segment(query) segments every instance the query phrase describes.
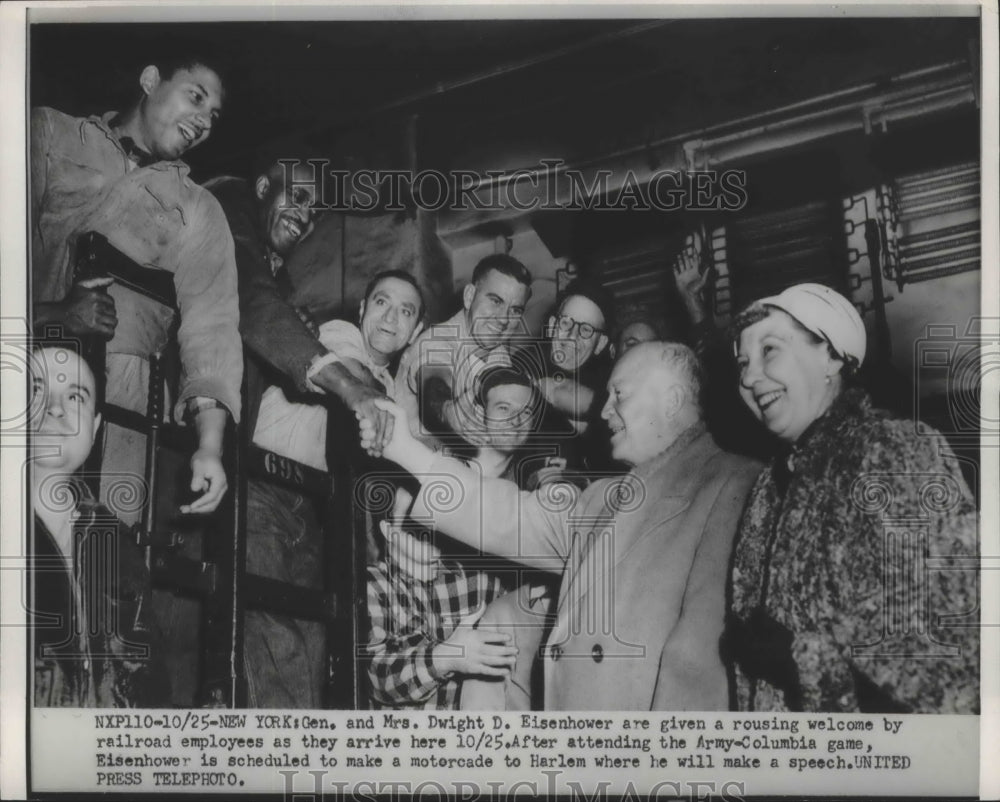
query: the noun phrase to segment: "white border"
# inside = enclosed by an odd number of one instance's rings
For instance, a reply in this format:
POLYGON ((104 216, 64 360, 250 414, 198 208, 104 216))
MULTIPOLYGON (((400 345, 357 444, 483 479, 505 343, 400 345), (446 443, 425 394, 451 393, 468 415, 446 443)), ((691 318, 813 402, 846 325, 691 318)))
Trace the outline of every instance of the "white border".
MULTIPOLYGON (((994 343, 992 364, 987 366, 988 353, 984 348, 981 419, 1000 422, 1000 325, 1000 246, 998 240, 1000 165, 1000 120, 998 116, 998 99, 1000 95, 1000 33, 997 4, 994 0, 982 7, 982 136, 981 140, 982 242, 983 265, 981 290, 983 318, 995 321, 992 336, 994 343)), ((992 446, 982 438, 981 553, 984 558, 981 602, 984 617, 994 623, 981 629, 981 737, 980 794, 983 799, 1000 799, 1000 761, 995 760, 1000 751, 1000 621, 997 617, 1000 610, 1000 466, 1000 445, 994 435, 992 446)))
MULTIPOLYGON (((966 15, 978 6, 982 14, 982 212, 983 228, 982 314, 986 320, 1000 320, 1000 271, 998 267, 998 184, 1000 173, 998 138, 998 20, 996 0, 981 5, 957 2, 918 4, 905 0, 871 5, 859 0, 830 4, 804 4, 793 2, 711 4, 640 2, 618 5, 594 2, 518 3, 457 2, 449 5, 409 1, 388 5, 344 1, 336 5, 304 2, 226 2, 124 3, 106 2, 4 2, 0 7, 0 89, 5 112, 0 118, 0 337, 20 336, 23 332, 26 252, 24 211, 26 207, 26 159, 25 100, 26 27, 29 10, 38 21, 156 21, 295 20, 515 18, 693 17, 842 16, 849 17, 966 15)), ((0 637, 0 798, 25 797, 25 630, 17 626, 1 626, 0 637)), ((23 443, 4 433, 0 457, 0 530, 3 534, 0 567, 0 620, 6 623, 18 614, 20 583, 11 581, 9 571, 19 566, 13 534, 21 531, 23 492, 17 481, 21 474, 23 443)), ((982 630, 981 798, 1000 798, 1000 711, 1000 621, 982 630)), ((983 616, 990 622, 1000 609, 1000 492, 988 492, 1000 488, 1000 448, 984 439, 982 453, 982 552, 985 558, 982 597, 983 616)), ((1000 373, 984 352, 983 398, 983 420, 1000 421, 1000 373)), ((25 396, 24 382, 5 370, 0 420, 9 420, 25 396)))

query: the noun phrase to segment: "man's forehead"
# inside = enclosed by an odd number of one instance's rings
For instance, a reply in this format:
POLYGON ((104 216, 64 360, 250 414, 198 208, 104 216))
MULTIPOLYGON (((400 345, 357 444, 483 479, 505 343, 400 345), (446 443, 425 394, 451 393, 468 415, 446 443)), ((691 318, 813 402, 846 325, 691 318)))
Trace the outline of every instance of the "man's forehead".
POLYGON ((645 377, 659 374, 666 366, 659 356, 659 350, 655 344, 647 343, 640 343, 625 353, 615 367, 611 377, 611 383, 620 383, 635 382, 645 377))
POLYGON ((510 297, 518 297, 527 293, 528 288, 513 277, 496 270, 489 270, 477 285, 477 293, 490 292, 506 295, 510 297))
POLYGON ((296 187, 301 187, 315 192, 318 179, 317 172, 311 165, 300 163, 296 163, 290 170, 286 169, 283 173, 286 179, 290 179, 296 187))
POLYGON ((586 322, 599 327, 605 325, 604 317, 599 307, 587 297, 580 295, 571 295, 564 300, 560 307, 560 313, 571 317, 580 322, 586 322))
POLYGON ((315 197, 317 192, 318 177, 311 166, 298 162, 294 164, 275 162, 269 169, 267 175, 272 185, 270 192, 276 195, 290 189, 307 191, 315 197))
POLYGON ((655 336, 656 332, 652 325, 645 321, 634 321, 626 326, 622 331, 623 338, 630 336, 639 336, 643 334, 647 334, 655 336))
POLYGON ((408 301, 412 302, 415 307, 419 305, 420 298, 416 288, 404 280, 394 277, 387 277, 380 280, 373 289, 371 293, 371 297, 381 294, 388 296, 396 300, 408 301))
POLYGON ((33 364, 34 380, 44 382, 47 386, 66 385, 78 385, 84 387, 93 393, 95 386, 95 381, 91 370, 84 360, 71 351, 60 348, 47 348, 34 355, 33 364))
POLYGON ((527 401, 531 395, 531 388, 519 383, 509 383, 507 384, 499 384, 490 388, 487 393, 487 402, 521 400, 527 401))
POLYGON ((188 67, 178 68, 168 80, 179 83, 191 83, 200 85, 208 92, 221 96, 224 92, 222 79, 213 69, 205 65, 195 64, 188 67))

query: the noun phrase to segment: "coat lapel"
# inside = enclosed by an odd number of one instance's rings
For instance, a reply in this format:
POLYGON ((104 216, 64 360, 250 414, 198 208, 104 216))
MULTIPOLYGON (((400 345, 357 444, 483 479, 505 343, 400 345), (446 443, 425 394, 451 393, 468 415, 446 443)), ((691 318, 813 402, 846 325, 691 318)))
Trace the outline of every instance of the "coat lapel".
POLYGON ((593 484, 585 491, 582 504, 578 505, 581 512, 572 516, 569 520, 571 550, 567 560, 567 565, 560 588, 558 609, 560 616, 567 608, 569 599, 579 599, 590 583, 588 568, 591 564, 595 547, 599 552, 602 533, 610 529, 612 517, 604 502, 607 488, 613 480, 600 480, 593 484))
POLYGON ((614 592, 615 566, 620 565, 641 541, 662 531, 667 523, 683 513, 691 503, 691 487, 696 466, 705 459, 713 444, 703 425, 698 425, 685 432, 672 447, 649 463, 623 476, 594 483, 585 493, 586 499, 581 516, 570 520, 569 525, 580 533, 572 539, 575 553, 570 554, 560 594, 557 618, 552 643, 571 635, 570 618, 585 625, 588 617, 614 611, 615 607, 607 596, 614 592), (587 597, 596 589, 599 597, 592 600, 587 597))

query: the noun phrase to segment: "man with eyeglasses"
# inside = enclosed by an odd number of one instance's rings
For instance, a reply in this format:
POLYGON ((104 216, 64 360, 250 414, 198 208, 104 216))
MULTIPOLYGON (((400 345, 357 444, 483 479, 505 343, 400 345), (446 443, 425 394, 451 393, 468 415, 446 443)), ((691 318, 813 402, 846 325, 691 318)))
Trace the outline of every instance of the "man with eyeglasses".
POLYGON ((584 279, 577 279, 569 285, 557 310, 548 320, 547 334, 550 339, 548 362, 544 376, 538 382, 538 387, 551 409, 543 421, 542 432, 550 435, 567 427, 575 436, 572 447, 567 441, 561 450, 570 467, 602 470, 610 467, 606 445, 587 435, 604 399, 600 397, 610 371, 610 362, 608 358, 609 332, 613 323, 613 300, 609 292, 598 283, 584 279))

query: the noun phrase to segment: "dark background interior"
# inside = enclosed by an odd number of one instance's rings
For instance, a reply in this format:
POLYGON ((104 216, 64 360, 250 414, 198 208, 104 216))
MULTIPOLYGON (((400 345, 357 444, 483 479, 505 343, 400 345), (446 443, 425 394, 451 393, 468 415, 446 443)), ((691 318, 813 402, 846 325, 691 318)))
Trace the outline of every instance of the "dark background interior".
POLYGON ((221 56, 228 67, 228 95, 222 123, 209 141, 189 155, 196 178, 217 172, 246 172, 255 149, 292 131, 322 148, 339 141, 339 159, 383 167, 404 161, 399 125, 411 114, 419 114, 419 166, 451 166, 454 158, 493 138, 513 148, 520 142, 555 133, 567 160, 601 155, 627 140, 627 132, 655 126, 661 136, 697 129, 864 82, 877 82, 927 64, 969 57, 969 44, 978 40, 978 18, 885 18, 879 19, 553 20, 101 24, 93 23, 44 23, 30 27, 30 102, 81 115, 121 107, 136 96, 140 69, 163 52, 181 48, 221 56))

